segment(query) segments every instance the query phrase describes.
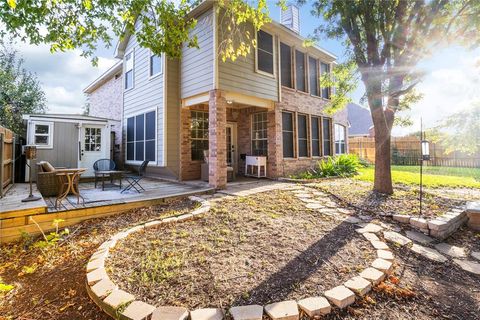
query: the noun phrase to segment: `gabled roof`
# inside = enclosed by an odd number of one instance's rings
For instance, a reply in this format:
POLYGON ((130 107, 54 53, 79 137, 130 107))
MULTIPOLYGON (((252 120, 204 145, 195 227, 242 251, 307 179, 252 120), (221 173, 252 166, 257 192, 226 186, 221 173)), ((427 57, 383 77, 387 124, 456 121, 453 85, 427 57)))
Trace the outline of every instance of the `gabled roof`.
POLYGON ((91 93, 106 82, 116 74, 122 70, 123 62, 123 60, 119 60, 121 61, 118 61, 111 67, 100 76, 87 86, 83 91, 84 93, 89 94, 91 93))
POLYGON ((373 123, 371 115, 370 110, 359 105, 354 103, 350 103, 347 105, 348 115, 348 121, 351 123, 351 127, 349 129, 349 135, 369 135, 369 130, 373 125, 373 123))

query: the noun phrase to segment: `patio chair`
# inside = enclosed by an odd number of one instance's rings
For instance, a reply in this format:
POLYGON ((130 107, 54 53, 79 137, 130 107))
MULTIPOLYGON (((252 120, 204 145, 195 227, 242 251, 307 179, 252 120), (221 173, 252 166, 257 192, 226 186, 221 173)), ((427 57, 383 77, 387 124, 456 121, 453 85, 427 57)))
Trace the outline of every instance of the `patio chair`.
POLYGON ((40 161, 37 165, 37 177, 36 182, 38 191, 40 192, 42 196, 47 197, 51 196, 55 196, 59 193, 60 185, 56 170, 61 168, 56 168, 46 161, 40 161))
POLYGON ((95 161, 93 165, 94 172, 95 178, 95 189, 97 186, 97 180, 99 176, 98 171, 112 171, 116 169, 116 165, 114 161, 110 159, 100 159, 96 161, 95 161))
POLYGON ((124 178, 127 184, 127 186, 120 192, 122 193, 129 190, 134 189, 139 193, 146 190, 138 183, 143 179, 146 168, 149 162, 148 160, 144 160, 138 169, 137 174, 135 175, 124 175, 124 178))

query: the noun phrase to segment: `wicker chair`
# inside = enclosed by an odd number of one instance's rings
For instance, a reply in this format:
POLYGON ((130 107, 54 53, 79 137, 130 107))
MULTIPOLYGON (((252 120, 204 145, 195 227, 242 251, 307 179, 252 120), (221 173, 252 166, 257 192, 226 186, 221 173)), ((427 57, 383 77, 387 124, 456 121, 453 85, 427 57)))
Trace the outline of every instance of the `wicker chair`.
POLYGON ((37 163, 37 188, 42 195, 43 196, 56 196, 59 191, 59 181, 57 175, 56 169, 49 163, 45 161, 37 163))

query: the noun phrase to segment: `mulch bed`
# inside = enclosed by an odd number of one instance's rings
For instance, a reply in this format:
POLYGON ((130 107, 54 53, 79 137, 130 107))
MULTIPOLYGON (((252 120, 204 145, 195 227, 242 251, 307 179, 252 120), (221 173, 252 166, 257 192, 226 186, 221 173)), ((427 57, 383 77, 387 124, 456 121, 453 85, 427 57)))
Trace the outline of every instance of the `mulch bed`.
POLYGON ((153 305, 167 305, 182 306, 192 309, 203 307, 219 307, 227 309, 233 305, 264 304, 290 299, 299 299, 316 295, 341 284, 368 266, 376 257, 375 250, 363 237, 354 231, 354 226, 308 209, 290 192, 276 191, 247 197, 222 201, 209 213, 198 220, 171 225, 155 227, 132 235, 120 243, 107 261, 107 269, 112 280, 125 290, 153 305))
MULTIPOLYGON (((345 179, 326 180, 316 184, 317 188, 328 192, 361 210, 367 211, 366 214, 374 214, 376 215, 389 214, 419 215, 419 195, 418 188, 398 185, 394 187, 394 195, 387 195, 374 192, 372 183, 358 180, 345 178, 345 179)), ((443 195, 437 190, 436 194, 432 194, 427 190, 423 193, 422 212, 422 216, 436 216, 441 215, 448 211, 452 207, 464 205, 466 200, 455 197, 450 197, 443 195)))
POLYGON ((173 201, 169 204, 133 210, 115 216, 87 221, 70 227, 71 234, 56 246, 47 248, 44 253, 39 249, 32 246, 34 242, 42 238, 31 239, 10 245, 0 245, 0 277, 4 283, 14 285, 14 289, 4 296, 0 295, 0 319, 106 319, 111 319, 99 309, 88 296, 85 287, 85 267, 90 257, 102 242, 106 241, 112 235, 134 224, 160 217, 175 215, 192 209, 196 204, 188 200, 184 199, 173 201), (37 268, 32 274, 25 273, 24 266, 37 268))

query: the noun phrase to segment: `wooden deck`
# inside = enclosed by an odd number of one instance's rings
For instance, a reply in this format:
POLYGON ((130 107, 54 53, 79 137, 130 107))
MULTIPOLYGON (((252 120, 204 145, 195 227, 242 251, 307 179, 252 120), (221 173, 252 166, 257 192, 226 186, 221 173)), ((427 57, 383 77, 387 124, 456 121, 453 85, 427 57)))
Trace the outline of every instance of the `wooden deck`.
POLYGON ((140 184, 145 188, 144 192, 129 191, 122 194, 120 188, 106 188, 103 192, 99 184, 96 189, 93 183, 80 183, 80 193, 86 201, 78 203, 76 197, 68 196, 59 207, 55 209, 55 197, 47 197, 38 201, 26 203, 20 201, 28 195, 28 184, 17 184, 7 193, 5 197, 0 199, 0 243, 18 239, 23 231, 33 234, 39 233, 39 226, 44 231, 51 229, 53 220, 62 219, 61 227, 71 225, 88 219, 100 217, 118 213, 135 208, 161 204, 168 199, 210 192, 214 190, 204 184, 184 184, 176 182, 170 182, 152 179, 143 179, 140 184))

